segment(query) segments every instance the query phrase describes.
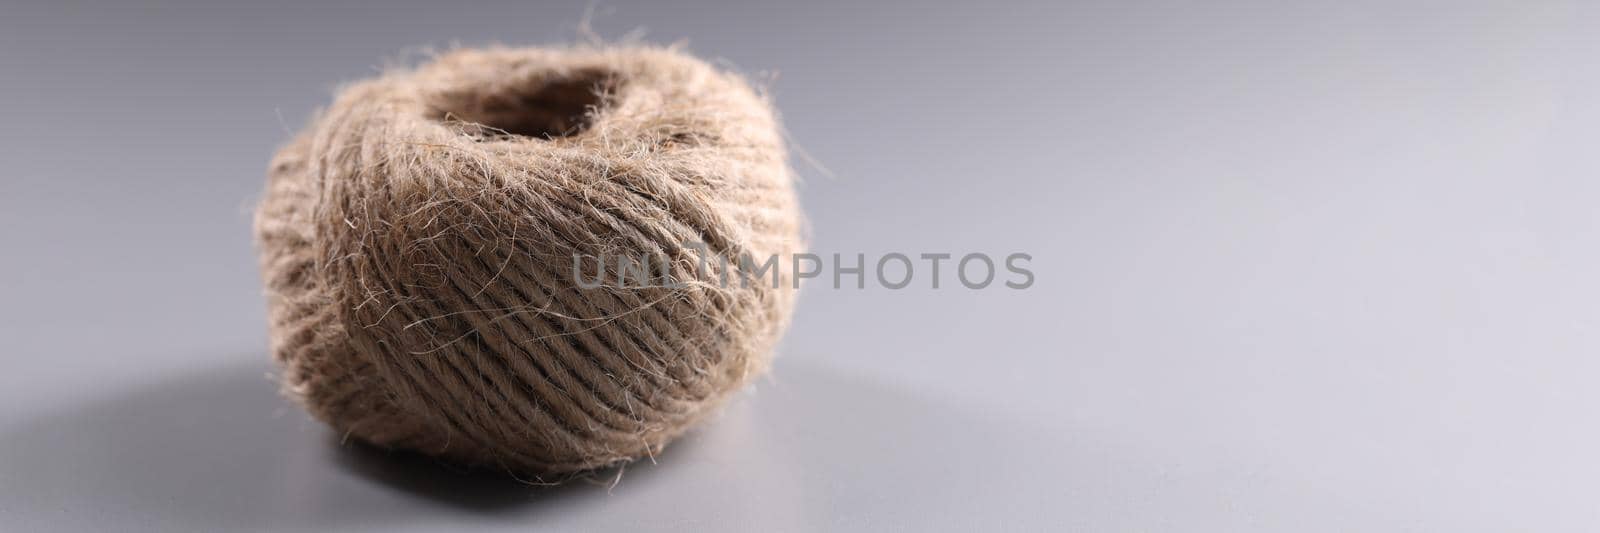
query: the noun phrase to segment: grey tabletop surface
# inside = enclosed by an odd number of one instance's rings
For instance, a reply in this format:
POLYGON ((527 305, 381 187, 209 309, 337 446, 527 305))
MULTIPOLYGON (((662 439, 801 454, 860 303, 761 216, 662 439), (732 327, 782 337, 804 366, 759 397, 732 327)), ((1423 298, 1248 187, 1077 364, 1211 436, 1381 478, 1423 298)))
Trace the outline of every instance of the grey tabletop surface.
POLYGON ((1600 336, 1600 163, 1600 10, 1591 2, 748 2, 521 4, 263 2, 235 5, 141 2, 5 2, 0 13, 0 529, 15 531, 424 530, 488 529, 746 531, 893 530, 1226 531, 1600 531, 1600 430, 1596 430, 1600 336), (917 284, 906 289, 807 287, 773 373, 739 395, 721 415, 653 459, 564 487, 533 487, 350 444, 277 396, 248 221, 270 153, 343 83, 452 45, 556 43, 580 38, 584 20, 602 38, 677 42, 769 86, 794 145, 818 254, 1029 253, 1036 283, 1025 290, 917 284))

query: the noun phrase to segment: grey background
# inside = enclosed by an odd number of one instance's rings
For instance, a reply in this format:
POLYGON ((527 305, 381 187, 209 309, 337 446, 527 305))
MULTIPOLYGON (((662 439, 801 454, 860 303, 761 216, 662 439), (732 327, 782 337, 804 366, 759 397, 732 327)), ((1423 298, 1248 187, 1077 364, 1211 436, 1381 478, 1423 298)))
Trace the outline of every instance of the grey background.
POLYGON ((585 6, 446 3, 217 6, 149 3, 9 2, 0 7, 0 457, 0 523, 12 530, 360 530, 493 528, 723 530, 1039 529, 1109 531, 1584 531, 1600 530, 1597 266, 1600 19, 1592 2, 1286 2, 912 3, 606 2, 597 6, 594 30, 613 39, 642 26, 653 41, 675 41, 770 83, 793 139, 832 173, 798 162, 818 253, 1030 252, 1038 281, 1030 290, 808 288, 774 374, 657 460, 629 466, 618 481, 540 490, 350 446, 276 397, 248 224, 268 156, 337 85, 428 45, 572 41, 585 6))

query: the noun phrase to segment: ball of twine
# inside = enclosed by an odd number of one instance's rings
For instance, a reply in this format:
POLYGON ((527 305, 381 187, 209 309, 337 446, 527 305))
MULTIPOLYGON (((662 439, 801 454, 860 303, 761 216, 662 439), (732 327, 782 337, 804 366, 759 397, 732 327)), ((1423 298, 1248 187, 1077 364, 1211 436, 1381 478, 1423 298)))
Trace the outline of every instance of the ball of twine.
POLYGON ((801 221, 781 136, 768 102, 740 79, 670 48, 459 49, 418 67, 346 86, 330 106, 274 157, 255 223, 269 307, 272 354, 282 366, 285 393, 341 433, 381 446, 418 451, 469 464, 536 474, 581 471, 653 455, 765 368, 795 301, 789 272, 776 272, 780 283, 720 283, 721 275, 744 256, 786 264, 802 248, 801 221), (577 282, 622 258, 653 258, 652 269, 676 283, 606 283, 592 289, 577 282))

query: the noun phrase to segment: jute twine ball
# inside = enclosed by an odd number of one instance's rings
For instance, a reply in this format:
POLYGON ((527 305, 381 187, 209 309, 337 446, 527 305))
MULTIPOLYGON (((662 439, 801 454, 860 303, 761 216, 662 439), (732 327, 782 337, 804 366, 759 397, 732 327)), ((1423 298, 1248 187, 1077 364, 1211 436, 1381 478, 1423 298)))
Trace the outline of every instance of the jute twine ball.
POLYGON ((461 463, 533 474, 576 472, 653 455, 765 369, 792 308, 795 294, 787 267, 755 283, 739 283, 739 257, 787 265, 801 248, 801 221, 781 135, 768 102, 741 79, 672 49, 641 47, 459 50, 421 66, 353 84, 274 157, 255 223, 270 313, 271 344, 287 394, 342 434, 380 446, 421 452, 461 463), (654 283, 616 280, 617 258, 648 259, 654 283), (585 288, 603 262, 603 285, 585 288))

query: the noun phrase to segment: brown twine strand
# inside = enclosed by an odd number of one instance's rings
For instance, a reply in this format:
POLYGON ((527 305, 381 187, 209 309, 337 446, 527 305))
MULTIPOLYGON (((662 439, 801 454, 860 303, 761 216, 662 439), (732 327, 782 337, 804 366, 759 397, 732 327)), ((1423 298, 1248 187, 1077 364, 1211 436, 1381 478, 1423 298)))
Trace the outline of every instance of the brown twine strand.
POLYGON ((799 213, 781 136, 768 103, 740 79, 670 48, 460 49, 422 66, 350 85, 274 158, 255 224, 269 305, 272 353, 284 368, 283 390, 315 416, 344 433, 377 445, 418 451, 460 462, 534 474, 570 472, 607 466, 656 453, 765 367, 793 306, 790 272, 777 272, 781 283, 720 284, 715 264, 777 255, 782 266, 803 246, 799 213), (587 289, 575 284, 573 256, 592 274, 602 258, 665 258, 673 278, 689 282, 672 286, 611 283, 587 289))

